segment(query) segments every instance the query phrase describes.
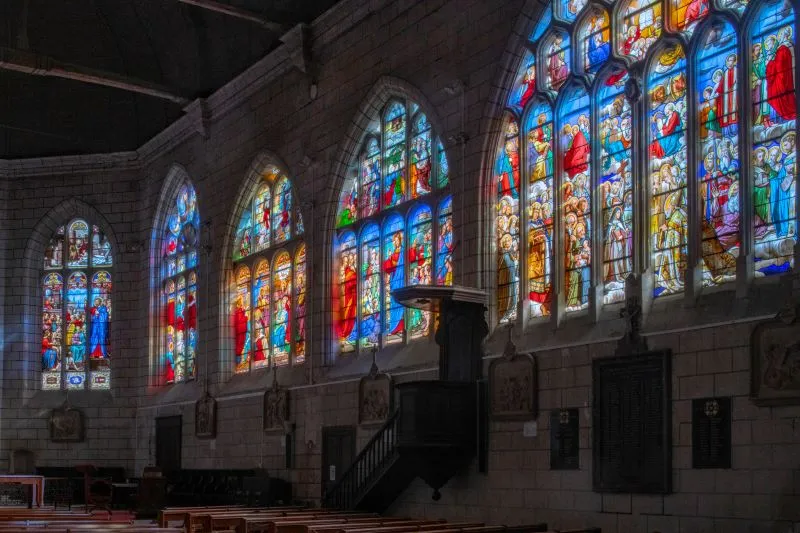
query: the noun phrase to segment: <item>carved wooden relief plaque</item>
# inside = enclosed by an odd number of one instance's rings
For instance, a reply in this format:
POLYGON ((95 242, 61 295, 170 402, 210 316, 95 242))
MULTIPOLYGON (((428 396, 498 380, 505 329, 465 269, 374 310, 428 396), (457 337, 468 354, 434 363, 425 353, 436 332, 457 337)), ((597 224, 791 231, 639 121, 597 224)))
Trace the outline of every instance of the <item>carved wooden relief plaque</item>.
POLYGON ((751 340, 751 398, 756 405, 800 404, 800 323, 796 318, 796 311, 792 308, 781 313, 773 319, 759 324, 752 333, 751 340))
POLYGON ((514 345, 509 341, 503 356, 492 361, 489 370, 490 404, 490 413, 492 418, 496 420, 532 420, 538 415, 538 389, 536 361, 532 354, 518 354, 514 345))
POLYGON ((377 372, 377 366, 369 375, 365 376, 360 380, 359 389, 359 423, 363 425, 377 424, 381 424, 386 421, 392 410, 393 400, 393 383, 392 379, 387 373, 377 372))
POLYGON ((593 360, 593 490, 600 492, 665 493, 671 492, 671 396, 670 351, 640 353, 630 356, 593 360))
POLYGON ((216 400, 209 394, 207 393, 196 402, 195 409, 195 435, 199 438, 214 438, 216 435, 216 400))
POLYGON ((61 407, 52 411, 49 422, 50 430, 50 437, 52 442, 82 442, 84 439, 84 419, 82 411, 69 407, 61 407))
POLYGON ((286 428, 285 423, 289 423, 289 390, 275 386, 265 393, 264 398, 263 429, 268 432, 285 432, 286 428))

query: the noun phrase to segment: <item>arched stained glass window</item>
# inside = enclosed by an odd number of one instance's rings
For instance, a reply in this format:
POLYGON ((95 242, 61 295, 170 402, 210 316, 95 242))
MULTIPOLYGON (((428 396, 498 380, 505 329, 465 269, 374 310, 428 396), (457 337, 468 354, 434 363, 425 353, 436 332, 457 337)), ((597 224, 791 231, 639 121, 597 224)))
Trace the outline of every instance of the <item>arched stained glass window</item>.
POLYGON ((599 187, 602 217, 604 304, 624 301, 625 278, 633 271, 633 165, 632 156, 633 128, 632 109, 629 101, 624 94, 624 87, 629 77, 625 70, 617 69, 607 74, 598 87, 599 108, 598 125, 600 150, 599 187))
POLYGON ((528 274, 530 311, 532 316, 546 316, 550 314, 553 290, 553 279, 551 269, 553 252, 554 210, 554 162, 553 147, 554 139, 552 111, 549 104, 538 100, 528 111, 525 130, 528 149, 528 207, 527 211, 528 225, 528 274))
POLYGON ((738 137, 739 115, 736 89, 738 84, 738 40, 733 25, 721 22, 710 25, 701 37, 701 47, 698 51, 695 96, 699 117, 697 143, 699 152, 697 174, 701 203, 701 219, 703 227, 701 245, 704 285, 716 285, 736 278, 736 261, 740 250, 739 227, 739 148, 738 137))
POLYGON ((795 13, 784 0, 621 0, 614 2, 559 0, 545 7, 519 55, 520 62, 508 94, 489 180, 496 214, 491 226, 496 244, 496 318, 499 323, 553 316, 556 323, 571 312, 598 312, 605 305, 623 302, 629 274, 649 274, 654 299, 684 293, 692 297, 709 288, 751 283, 752 279, 791 270, 797 233, 796 163, 795 13), (742 268, 740 258, 752 254, 755 269, 742 268), (525 167, 526 186, 520 190, 519 165, 525 167), (520 227, 526 228, 528 238, 519 242, 520 227))
POLYGON ((200 223, 195 190, 191 185, 185 184, 180 189, 166 219, 162 245, 161 269, 162 283, 163 322, 161 356, 162 381, 167 384, 182 382, 196 378, 196 357, 198 333, 197 328, 197 276, 200 223))
POLYGON ((779 1, 751 4, 748 9, 757 8, 750 31, 749 44, 751 65, 752 147, 753 211, 755 245, 754 250, 756 274, 763 275, 786 272, 793 267, 794 246, 797 238, 796 187, 796 156, 797 150, 796 133, 795 58, 794 54, 796 29, 794 10, 787 3, 779 1))
POLYGON ((572 311, 587 308, 591 282, 592 249, 591 236, 592 232, 591 219, 591 141, 589 99, 584 88, 573 88, 564 93, 567 96, 560 101, 559 112, 561 131, 559 156, 561 160, 561 185, 563 204, 562 219, 565 266, 566 311, 572 311))
POLYGON ((688 214, 686 119, 686 59, 681 45, 675 45, 661 50, 652 63, 648 77, 648 115, 650 126, 648 145, 651 198, 651 243, 653 267, 655 272, 654 295, 671 294, 683 290, 687 263, 688 214))
POLYGON ((306 266, 306 248, 302 238, 303 231, 302 218, 295 204, 291 182, 285 174, 274 165, 266 165, 260 170, 255 188, 242 212, 236 230, 232 254, 234 265, 230 308, 236 373, 245 373, 254 369, 303 363, 306 355, 306 332, 305 328, 307 287, 306 266))
POLYGON ((417 104, 396 98, 390 100, 368 128, 351 163, 340 195, 335 224, 340 230, 334 242, 334 311, 335 329, 341 353, 381 347, 430 336, 432 319, 429 313, 405 308, 393 299, 391 291, 409 285, 451 284, 453 272, 452 256, 454 245, 452 223, 452 202, 449 194, 449 168, 444 148, 426 115, 417 104))
POLYGON ((499 252, 498 263, 498 308, 501 323, 513 321, 517 316, 517 303, 519 299, 519 255, 520 251, 519 236, 519 215, 520 203, 519 180, 519 128, 517 120, 510 115, 504 120, 503 131, 495 163, 494 179, 496 190, 497 213, 496 226, 497 248, 499 252))
POLYGON ((90 390, 110 389, 110 361, 112 350, 110 339, 110 328, 112 308, 112 274, 113 260, 110 242, 99 228, 81 219, 76 219, 59 228, 47 244, 44 256, 44 274, 42 280, 42 390, 85 390, 87 383, 90 390))

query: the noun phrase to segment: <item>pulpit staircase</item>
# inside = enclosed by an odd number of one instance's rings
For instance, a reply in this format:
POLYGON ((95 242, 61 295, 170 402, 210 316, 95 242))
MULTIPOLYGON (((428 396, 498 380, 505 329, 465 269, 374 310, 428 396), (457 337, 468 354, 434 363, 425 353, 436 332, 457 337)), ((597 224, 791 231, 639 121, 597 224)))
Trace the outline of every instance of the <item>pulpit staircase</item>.
POLYGON ((421 381, 398 385, 399 407, 369 441, 340 479, 323 497, 323 505, 327 508, 384 512, 417 476, 434 489, 433 498, 439 499, 439 489, 454 475, 468 466, 476 452, 477 389, 474 382, 421 381))

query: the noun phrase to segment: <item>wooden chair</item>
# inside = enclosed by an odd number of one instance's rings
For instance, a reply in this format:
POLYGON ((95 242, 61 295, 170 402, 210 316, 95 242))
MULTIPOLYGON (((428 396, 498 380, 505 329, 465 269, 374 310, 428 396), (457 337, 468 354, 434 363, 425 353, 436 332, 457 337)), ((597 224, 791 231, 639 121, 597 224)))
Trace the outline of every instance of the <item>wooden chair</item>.
POLYGON ((79 465, 75 468, 84 475, 84 493, 86 512, 92 509, 102 509, 106 511, 110 514, 111 510, 110 506, 112 499, 113 491, 113 487, 110 479, 97 477, 97 469, 92 465, 79 465))

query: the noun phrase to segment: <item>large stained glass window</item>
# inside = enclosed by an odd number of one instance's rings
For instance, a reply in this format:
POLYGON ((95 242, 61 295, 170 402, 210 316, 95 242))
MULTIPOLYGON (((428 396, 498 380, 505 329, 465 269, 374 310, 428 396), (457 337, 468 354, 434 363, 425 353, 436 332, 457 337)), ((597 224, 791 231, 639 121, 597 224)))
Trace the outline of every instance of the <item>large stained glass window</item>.
POLYGON ((738 40, 734 27, 730 23, 720 22, 709 27, 700 40, 702 47, 698 50, 695 98, 699 113, 697 128, 697 175, 701 205, 701 251, 704 285, 716 285, 736 278, 736 262, 740 249, 739 228, 739 149, 738 136, 739 114, 736 90, 738 82, 738 40))
POLYGON ((112 274, 113 260, 110 242, 99 228, 81 219, 75 219, 58 229, 49 241, 44 254, 44 273, 42 281, 42 390, 83 390, 87 388, 94 390, 110 389, 110 365, 112 346, 110 340, 110 327, 112 311, 112 274))
POLYGON ((384 107, 368 128, 350 165, 339 199, 336 218, 337 233, 334 244, 334 321, 340 352, 345 353, 382 347, 432 335, 433 316, 421 310, 407 309, 394 300, 391 291, 409 285, 452 285, 454 243, 451 198, 449 194, 449 168, 444 148, 426 114, 415 103, 394 97, 384 107))
POLYGON ((629 75, 623 69, 612 70, 600 83, 598 95, 599 99, 598 129, 600 150, 598 177, 599 199, 601 203, 602 223, 604 303, 612 303, 624 300, 625 279, 633 270, 633 172, 632 151, 633 133, 632 110, 629 101, 624 94, 624 87, 629 75))
POLYGON ((230 299, 230 315, 233 338, 235 373, 244 373, 255 369, 304 363, 306 353, 306 248, 302 239, 303 231, 302 217, 295 204, 291 180, 276 166, 267 164, 260 169, 255 188, 242 212, 235 233, 232 255, 234 266, 230 299))
POLYGON ((197 281, 198 251, 200 232, 196 195, 193 186, 186 184, 179 189, 175 202, 167 215, 162 244, 161 272, 162 280, 162 344, 161 379, 164 384, 178 383, 194 379, 196 375, 196 360, 198 333, 197 328, 197 281))
POLYGON ((748 9, 758 10, 751 28, 749 39, 751 74, 749 89, 751 97, 752 121, 752 138, 753 222, 755 269, 758 276, 785 272, 792 268, 794 248, 797 238, 796 189, 796 133, 795 58, 794 54, 796 27, 794 11, 789 3, 780 1, 751 3, 748 9))
POLYGON ((649 273, 653 299, 691 293, 792 270, 797 231, 796 166, 795 14, 791 4, 782 0, 620 0, 606 3, 589 0, 558 0, 544 7, 522 50, 500 123, 487 192, 495 205, 491 225, 496 252, 496 320, 501 324, 524 319, 555 319, 625 301, 625 282, 632 273, 649 273), (743 256, 755 264, 742 269, 743 256), (525 228, 528 237, 520 241, 520 228, 525 228), (524 187, 520 181, 520 167, 524 168, 524 187))
POLYGON ((648 119, 650 124, 648 139, 648 170, 650 174, 651 204, 650 216, 652 261, 655 275, 654 286, 654 296, 676 293, 683 289, 687 264, 688 213, 687 174, 686 109, 686 59, 681 45, 675 45, 659 51, 648 75, 648 119))

